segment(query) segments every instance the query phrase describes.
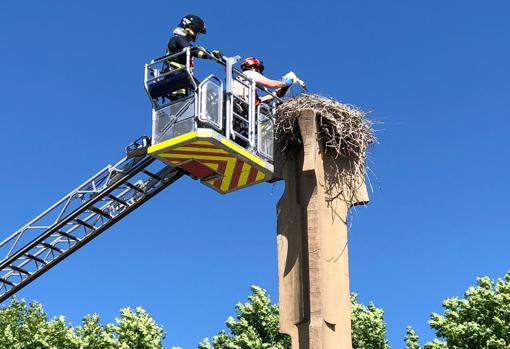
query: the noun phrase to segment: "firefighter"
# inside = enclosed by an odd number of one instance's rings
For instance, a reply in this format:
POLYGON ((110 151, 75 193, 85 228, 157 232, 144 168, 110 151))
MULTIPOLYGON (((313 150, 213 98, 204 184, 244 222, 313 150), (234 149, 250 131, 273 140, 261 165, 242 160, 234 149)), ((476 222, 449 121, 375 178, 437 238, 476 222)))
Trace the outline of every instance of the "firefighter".
MULTIPOLYGON (((253 57, 249 57, 244 60, 241 65, 241 69, 244 75, 253 80, 257 86, 276 90, 275 92, 277 96, 282 97, 286 93, 288 89, 294 82, 292 79, 274 80, 267 78, 262 74, 264 70, 264 65, 262 61, 253 57)), ((238 78, 244 83, 242 83, 236 79, 233 84, 233 94, 241 99, 242 101, 235 99, 233 105, 233 111, 247 121, 249 112, 249 88, 244 85, 249 82, 239 76, 238 78)), ((248 138, 248 129, 247 122, 239 118, 234 118, 233 123, 233 130, 248 138)), ((255 104, 258 105, 264 102, 270 102, 274 97, 270 94, 260 97, 255 91, 255 104)), ((246 142, 235 137, 236 142, 246 147, 246 142)))
MULTIPOLYGON (((208 33, 204 22, 199 16, 193 15, 186 15, 181 20, 178 26, 174 29, 173 34, 168 43, 166 51, 166 55, 172 55, 183 51, 183 49, 191 47, 191 56, 206 59, 211 58, 211 55, 217 59, 221 59, 222 55, 221 51, 218 50, 212 51, 210 55, 204 48, 197 46, 193 46, 193 42, 197 40, 199 35, 208 33)), ((186 66, 186 54, 183 54, 165 61, 166 69, 177 69, 186 66)), ((187 95, 188 93, 188 89, 181 89, 176 91, 172 92, 171 99, 175 100, 187 95)), ((194 62, 189 62, 192 67, 194 62)))

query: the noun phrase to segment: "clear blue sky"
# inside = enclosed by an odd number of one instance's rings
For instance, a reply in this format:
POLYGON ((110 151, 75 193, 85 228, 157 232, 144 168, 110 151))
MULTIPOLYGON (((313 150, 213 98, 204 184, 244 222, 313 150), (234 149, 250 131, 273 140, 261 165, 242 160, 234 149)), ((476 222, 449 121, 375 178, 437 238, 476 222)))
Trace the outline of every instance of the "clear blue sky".
MULTIPOLYGON (((150 130, 150 105, 142 89, 143 63, 163 53, 168 37, 182 15, 195 12, 205 19, 209 33, 199 40, 207 49, 221 48, 226 54, 255 55, 265 60, 267 75, 276 78, 291 69, 306 80, 311 90, 372 111, 373 118, 384 122, 378 135, 380 143, 372 149, 370 166, 380 179, 367 208, 357 208, 349 238, 351 288, 363 302, 373 301, 385 309, 390 345, 402 349, 405 325, 413 325, 423 340, 433 337, 426 324, 431 312, 440 311, 443 298, 461 295, 481 274, 499 278, 510 268, 508 214, 509 132, 510 58, 510 3, 505 0, 486 1, 313 1, 300 4, 296 2, 186 1, 28 1, 1 1, 0 6, 0 136, 2 141, 0 237, 8 235, 108 163, 121 159, 125 144, 150 130)), ((251 284, 263 286, 277 301, 275 207, 283 186, 264 184, 223 197, 189 179, 179 181, 76 254, 19 293, 19 297, 42 302, 51 316, 62 314, 75 325, 87 313, 98 312, 104 321, 112 321, 121 307, 142 305, 167 331, 166 344, 193 348, 204 337, 210 337, 222 329, 236 302, 245 301, 251 284)))

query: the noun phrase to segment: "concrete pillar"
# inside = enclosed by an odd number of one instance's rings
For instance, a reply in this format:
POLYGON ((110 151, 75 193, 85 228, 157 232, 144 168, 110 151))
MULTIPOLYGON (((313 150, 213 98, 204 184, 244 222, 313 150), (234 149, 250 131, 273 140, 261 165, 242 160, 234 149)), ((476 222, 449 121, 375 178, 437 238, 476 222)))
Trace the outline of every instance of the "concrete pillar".
POLYGON ((339 175, 351 173, 349 159, 334 157, 330 154, 325 154, 322 145, 317 138, 317 120, 314 110, 304 110, 299 117, 299 123, 303 145, 302 149, 286 154, 285 159, 280 165, 286 183, 284 193, 277 206, 277 234, 280 320, 280 331, 292 337, 292 349, 352 349, 351 334, 347 234, 346 217, 350 205, 369 202, 363 174, 354 179, 354 185, 345 185, 339 175), (330 197, 341 190, 343 195, 330 197))

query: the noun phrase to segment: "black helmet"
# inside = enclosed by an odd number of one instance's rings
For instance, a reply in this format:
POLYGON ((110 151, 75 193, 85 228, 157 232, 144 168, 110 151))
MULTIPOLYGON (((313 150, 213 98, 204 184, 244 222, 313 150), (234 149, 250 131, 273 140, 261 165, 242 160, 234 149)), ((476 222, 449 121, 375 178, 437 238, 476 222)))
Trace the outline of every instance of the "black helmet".
POLYGON ((190 29, 197 34, 199 33, 204 34, 206 34, 206 29, 204 21, 198 16, 194 15, 186 15, 181 19, 180 26, 185 29, 189 28, 190 29))

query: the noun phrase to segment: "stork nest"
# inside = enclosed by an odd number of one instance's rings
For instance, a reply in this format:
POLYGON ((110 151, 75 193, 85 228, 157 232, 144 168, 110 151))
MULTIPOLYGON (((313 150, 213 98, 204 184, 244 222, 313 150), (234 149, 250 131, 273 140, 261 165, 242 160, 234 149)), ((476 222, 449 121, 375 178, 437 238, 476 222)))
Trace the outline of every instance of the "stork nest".
POLYGON ((373 122, 368 119, 366 113, 354 106, 341 103, 333 99, 311 94, 303 94, 298 96, 286 99, 278 108, 276 112, 275 139, 283 155, 302 146, 301 134, 299 129, 298 118, 303 110, 313 110, 317 118, 317 137, 322 146, 323 152, 334 158, 346 158, 344 162, 330 161, 326 166, 335 166, 335 168, 329 168, 325 173, 326 179, 325 188, 328 201, 332 201, 339 197, 351 206, 361 202, 358 197, 362 185, 364 191, 366 168, 366 155, 369 145, 376 142, 373 127, 373 122))
POLYGON ((301 112, 307 109, 315 111, 318 118, 318 138, 323 142, 326 152, 331 151, 334 156, 364 158, 368 146, 375 142, 373 123, 367 119, 367 114, 354 106, 341 103, 333 99, 311 94, 304 94, 285 100, 277 109, 275 129, 275 137, 281 149, 285 151, 294 146, 299 146, 302 142, 300 135, 297 119, 301 112))

